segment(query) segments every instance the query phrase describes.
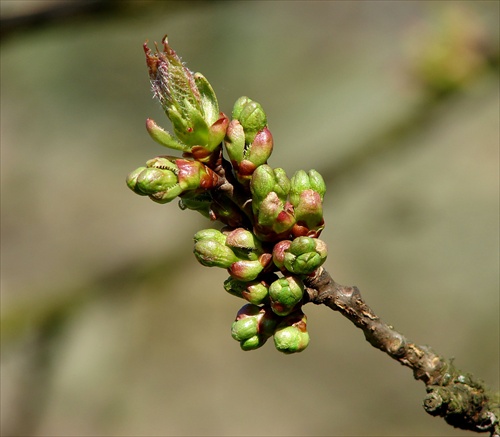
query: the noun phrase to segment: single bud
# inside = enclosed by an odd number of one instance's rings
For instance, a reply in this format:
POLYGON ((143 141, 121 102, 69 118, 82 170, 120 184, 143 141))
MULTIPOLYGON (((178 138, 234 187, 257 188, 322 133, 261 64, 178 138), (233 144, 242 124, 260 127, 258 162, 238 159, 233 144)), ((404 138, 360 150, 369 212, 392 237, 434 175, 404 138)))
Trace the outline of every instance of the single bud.
POLYGON ((289 247, 285 250, 283 262, 284 266, 289 272, 300 275, 307 275, 311 273, 323 264, 327 257, 327 251, 326 244, 322 241, 318 239, 314 239, 306 236, 302 236, 294 239, 291 243, 289 247))
POLYGON ((237 260, 228 267, 228 271, 231 276, 235 279, 245 282, 252 281, 256 279, 262 271, 263 271, 264 267, 259 260, 237 260))
POLYGON ((281 270, 284 270, 285 268, 284 264, 286 251, 290 246, 291 244, 291 240, 282 240, 280 241, 274 245, 272 253, 273 261, 277 268, 281 270))
POLYGON ((246 97, 242 97, 237 100, 233 108, 233 118, 239 121, 245 132, 245 144, 252 144, 258 132, 267 126, 267 118, 265 113, 260 104, 246 97))
MULTIPOLYGON (((174 50, 169 45, 166 36, 162 41, 164 51, 160 52, 156 46, 156 53, 152 53, 145 42, 144 49, 154 96, 158 98, 166 114, 171 121, 178 141, 153 122, 148 120, 147 125, 148 131, 154 140, 167 147, 191 153, 194 147, 203 149, 204 153, 208 154, 215 150, 222 141, 229 121, 225 115, 219 112, 218 103, 214 91, 204 76, 199 73, 194 74, 186 68, 174 50)), ((197 150, 200 157, 205 158, 204 154, 197 150)))
POLYGON ((187 159, 168 156, 161 156, 148 160, 146 164, 147 168, 140 168, 129 174, 127 178, 127 185, 136 193, 149 196, 153 200, 159 203, 168 203, 178 196, 190 192, 196 192, 196 194, 216 187, 219 181, 217 174, 203 164, 197 161, 187 159))
POLYGON ((215 241, 220 244, 225 245, 226 240, 226 236, 220 231, 216 229, 210 228, 206 229, 204 229, 199 231, 195 234, 193 238, 195 243, 202 240, 211 240, 215 241))
POLYGON ((311 189, 319 194, 321 201, 323 200, 326 189, 326 185, 320 173, 315 170, 311 170, 307 173, 303 170, 298 170, 290 180, 290 187, 289 200, 295 207, 299 202, 299 197, 301 192, 311 189))
POLYGON ((182 193, 182 188, 179 186, 176 174, 170 170, 140 167, 127 176, 127 185, 136 193, 140 195, 147 195, 153 200, 159 203, 167 203, 171 201, 180 194, 182 193))
POLYGON ((215 239, 202 239, 195 242, 194 249, 194 253, 198 261, 204 266, 213 267, 228 268, 238 260, 238 259, 231 249, 218 241, 219 240, 215 239))
POLYGON ((268 296, 269 284, 279 278, 274 274, 269 274, 262 278, 253 281, 247 282, 238 281, 231 277, 224 282, 224 289, 229 293, 235 296, 242 298, 255 305, 259 305, 268 301, 268 296))
POLYGON ((148 194, 142 192, 137 185, 137 181, 139 176, 146 168, 147 167, 140 167, 135 170, 131 172, 127 175, 126 182, 128 187, 137 194, 145 196, 148 194))
POLYGON ((265 198, 272 192, 276 193, 276 195, 282 202, 286 202, 287 200, 290 189, 290 181, 286 175, 286 172, 281 168, 272 169, 269 165, 260 165, 254 172, 250 183, 250 187, 252 195, 252 206, 255 213, 260 207, 260 205, 265 198))
POLYGON ((289 196, 289 200, 294 208, 296 223, 292 232, 295 237, 308 235, 306 236, 318 237, 324 227, 322 202, 326 191, 326 186, 322 177, 317 171, 311 170, 307 173, 301 169, 295 173, 291 180, 291 186, 289 196))
POLYGON ((260 166, 266 163, 272 152, 273 148, 273 140, 271 132, 266 126, 256 134, 252 143, 246 143, 245 131, 238 120, 232 120, 229 125, 226 133, 225 146, 239 182, 245 185, 248 184, 254 171, 260 166))
POLYGON ((242 211, 228 198, 226 196, 222 197, 219 197, 213 200, 211 204, 211 219, 220 221, 220 222, 225 224, 234 228, 239 227, 245 223, 246 219, 242 211))
POLYGON ((289 237, 295 223, 295 218, 293 209, 289 203, 281 201, 275 192, 271 192, 260 204, 260 209, 255 211, 256 217, 256 222, 254 226, 254 231, 258 238, 264 241, 278 241, 289 237))
POLYGON ((309 345, 309 335, 307 331, 307 317, 303 312, 299 310, 286 317, 278 326, 274 334, 274 343, 277 350, 286 354, 289 354, 303 351, 309 345))
POLYGON ((232 325, 231 333, 233 338, 241 343, 240 345, 243 350, 252 350, 261 347, 273 333, 277 323, 277 319, 267 307, 259 307, 252 304, 246 304, 238 312, 235 320, 232 325))
POLYGON ((243 228, 238 228, 233 230, 227 235, 226 244, 228 246, 241 258, 256 261, 263 251, 261 245, 253 233, 243 228))
POLYGON ((300 278, 292 275, 288 275, 273 282, 269 288, 269 295, 271 302, 271 307, 274 313, 280 316, 285 316, 291 313, 301 301, 304 293, 304 285, 300 278))

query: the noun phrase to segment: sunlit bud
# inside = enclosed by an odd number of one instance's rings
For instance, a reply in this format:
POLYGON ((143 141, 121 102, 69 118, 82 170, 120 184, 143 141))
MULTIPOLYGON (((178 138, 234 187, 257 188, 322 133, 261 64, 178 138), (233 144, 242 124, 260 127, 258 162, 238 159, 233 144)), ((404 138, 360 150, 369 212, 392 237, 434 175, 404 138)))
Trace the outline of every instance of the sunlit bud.
POLYGON ((286 354, 289 354, 303 351, 309 345, 309 335, 307 331, 307 317, 300 311, 296 311, 285 318, 278 326, 274 334, 274 343, 277 350, 286 354))
POLYGON ((238 120, 243 128, 245 133, 245 140, 246 144, 251 144, 254 140, 257 133, 267 126, 267 118, 265 113, 260 104, 246 97, 242 97, 237 100, 234 106, 232 115, 234 119, 238 120))
POLYGON ((229 293, 233 295, 244 299, 251 303, 258 305, 268 301, 268 294, 269 284, 279 278, 274 274, 270 274, 265 276, 265 278, 259 279, 253 281, 247 282, 238 281, 231 277, 224 282, 224 289, 229 293))
POLYGON ((274 313, 281 316, 286 316, 292 312, 302 299, 304 291, 304 285, 300 278, 292 275, 288 275, 273 282, 269 288, 269 295, 271 302, 271 307, 274 313))
POLYGON ((197 259, 202 265, 210 267, 215 267, 228 268, 238 260, 238 259, 231 249, 215 239, 201 239, 194 244, 194 253, 197 259))
POLYGON ((254 226, 254 231, 259 238, 264 241, 276 241, 288 237, 295 223, 295 219, 293 209, 289 203, 280 200, 275 192, 271 192, 261 203, 259 209, 255 211, 256 217, 256 222, 254 226))
POLYGON ((262 250, 261 246, 259 242, 256 238, 253 233, 243 228, 237 228, 227 234, 226 245, 230 247, 240 258, 245 258, 251 260, 257 260, 262 250))
POLYGON ((210 228, 206 229, 204 229, 199 231, 195 234, 193 238, 195 242, 195 243, 202 240, 211 240, 215 241, 220 244, 225 245, 226 240, 226 236, 220 231, 216 229, 210 228))
POLYGON ((259 307, 252 304, 246 304, 239 310, 235 320, 232 325, 231 333, 233 338, 241 343, 240 345, 243 350, 252 350, 261 347, 273 333, 277 323, 277 319, 267 307, 259 307))
POLYGON ((242 126, 238 120, 232 120, 229 125, 226 134, 225 143, 228 154, 238 179, 242 183, 247 184, 256 168, 266 163, 272 152, 273 148, 273 139, 270 131, 265 127, 256 134, 251 144, 246 143, 245 134, 242 126))
POLYGON ((319 194, 321 201, 323 200, 326 189, 326 185, 320 173, 315 170, 311 170, 307 173, 303 170, 298 170, 290 180, 291 183, 289 197, 290 202, 296 207, 299 202, 299 195, 305 190, 313 190, 319 194))
POLYGON ((296 223, 292 232, 295 237, 304 236, 318 237, 324 228, 323 208, 320 195, 315 191, 311 189, 307 189, 300 193, 298 201, 294 208, 296 223))
POLYGON ((254 212, 259 209, 262 201, 267 197, 269 193, 274 192, 279 199, 284 203, 287 199, 290 188, 290 181, 286 175, 286 172, 280 168, 273 169, 268 165, 265 164, 258 167, 254 172, 250 183, 250 187, 252 195, 252 205, 254 212))
POLYGON ((259 260, 237 260, 228 267, 228 271, 231 276, 235 279, 246 282, 255 280, 264 268, 259 260))
POLYGON ((214 91, 204 76, 198 73, 194 74, 184 66, 182 62, 173 49, 169 45, 165 36, 162 41, 164 51, 159 51, 157 46, 154 54, 144 43, 144 50, 153 92, 160 102, 166 114, 171 121, 178 141, 153 122, 148 120, 147 125, 148 131, 154 140, 167 147, 188 152, 193 152, 192 147, 201 148, 207 153, 211 152, 222 142, 228 122, 227 117, 220 112, 214 91))
POLYGON ((291 243, 291 240, 282 240, 280 241, 274 245, 272 255, 274 264, 281 270, 285 269, 284 265, 286 250, 290 247, 291 243))
POLYGON ((326 245, 323 241, 305 236, 294 238, 284 255, 284 265, 287 270, 292 273, 302 275, 306 275, 311 273, 324 263, 327 257, 327 252, 326 245))
POLYGON ((179 186, 177 177, 175 173, 169 170, 153 168, 147 168, 141 167, 127 175, 127 184, 135 193, 142 195, 147 195, 153 200, 159 203, 167 203, 171 201, 180 194, 182 193, 182 188, 179 186))
POLYGON ((128 187, 137 194, 141 195, 146 196, 147 194, 140 191, 137 185, 137 180, 139 176, 146 168, 147 167, 140 167, 135 170, 131 172, 127 175, 126 182, 128 187))

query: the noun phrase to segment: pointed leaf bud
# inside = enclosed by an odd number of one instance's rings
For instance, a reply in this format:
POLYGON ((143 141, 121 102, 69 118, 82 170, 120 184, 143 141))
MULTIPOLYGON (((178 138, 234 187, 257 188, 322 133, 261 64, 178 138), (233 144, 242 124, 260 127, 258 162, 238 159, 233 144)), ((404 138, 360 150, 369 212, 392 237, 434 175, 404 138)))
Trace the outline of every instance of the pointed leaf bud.
POLYGON ((181 60, 173 49, 169 45, 166 36, 162 40, 164 51, 160 52, 156 46, 156 53, 152 53, 145 42, 144 49, 152 87, 154 94, 159 100, 166 114, 171 121, 176 135, 181 142, 174 140, 172 136, 165 131, 149 122, 147 128, 153 139, 161 144, 174 149, 192 153, 194 146, 203 159, 209 159, 203 154, 208 154, 214 151, 223 140, 228 122, 227 118, 224 114, 220 113, 216 97, 211 85, 201 73, 194 74, 184 66, 181 60), (200 152, 199 148, 203 149, 203 153, 200 152))
POLYGON ((302 275, 307 275, 311 273, 323 264, 327 257, 327 252, 326 245, 323 241, 305 236, 301 236, 293 240, 284 255, 284 265, 287 270, 292 273, 302 275))
POLYGON ((309 345, 309 335, 307 331, 307 317, 301 311, 297 311, 286 317, 278 326, 274 334, 274 343, 277 350, 286 354, 289 354, 303 351, 309 345))
POLYGON ((285 316, 291 313, 301 301, 304 293, 304 285, 300 278, 292 275, 288 275, 273 282, 269 288, 269 296, 271 300, 271 307, 274 313, 281 316, 285 316))

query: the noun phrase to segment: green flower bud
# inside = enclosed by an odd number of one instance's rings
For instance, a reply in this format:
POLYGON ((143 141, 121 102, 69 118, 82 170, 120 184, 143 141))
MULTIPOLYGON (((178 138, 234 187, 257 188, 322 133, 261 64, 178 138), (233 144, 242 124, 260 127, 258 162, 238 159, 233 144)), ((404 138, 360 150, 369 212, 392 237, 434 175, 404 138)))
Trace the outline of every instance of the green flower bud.
POLYGON ((289 198, 290 202, 295 206, 299 203, 299 197, 301 192, 311 189, 319 194, 322 202, 326 189, 326 185, 320 173, 315 170, 310 170, 307 174, 304 170, 300 170, 295 173, 290 182, 291 182, 289 198))
POLYGON ((274 313, 280 316, 285 316, 291 313, 301 301, 304 293, 304 285, 300 278, 292 275, 288 275, 273 282, 269 288, 269 295, 271 302, 271 307, 274 313))
POLYGON ((268 296, 269 284, 279 278, 274 274, 270 274, 264 278, 247 282, 238 281, 231 277, 224 282, 224 289, 229 293, 233 295, 244 299, 253 304, 260 305, 268 300, 268 296))
POLYGON ((237 260, 230 265, 228 269, 229 274, 235 279, 245 282, 251 281, 255 280, 264 268, 259 260, 237 260))
POLYGON ((278 326, 274 334, 274 343, 277 350, 286 354, 289 354, 303 351, 309 345, 309 335, 307 331, 307 317, 301 311, 297 311, 285 318, 278 326))
POLYGON ((245 133, 245 144, 252 144, 257 133, 267 126, 267 118, 265 113, 260 104, 244 96, 238 99, 234 105, 232 114, 233 118, 239 121, 245 133))
POLYGON ((205 165, 197 161, 181 158, 166 156, 159 156, 147 161, 147 168, 140 168, 129 174, 127 178, 127 185, 135 192, 142 195, 147 195, 153 200, 159 203, 166 203, 171 201, 176 197, 184 193, 202 192, 216 187, 219 182, 219 176, 205 165))
POLYGON ((258 259, 260 254, 262 253, 262 249, 260 244, 256 238, 253 233, 243 228, 238 228, 227 234, 226 245, 230 247, 239 257, 254 261, 258 259))
POLYGON ((220 231, 216 229, 211 228, 205 229, 199 231, 193 236, 195 243, 202 240, 211 240, 215 241, 220 244, 225 245, 226 240, 226 236, 220 231))
POLYGON ((266 163, 272 152, 273 146, 273 140, 271 132, 265 127, 256 134, 252 143, 246 143, 245 133, 242 126, 238 120, 232 120, 229 125, 226 133, 225 146, 239 182, 245 185, 248 184, 254 171, 260 166, 266 163))
POLYGON ((283 262, 285 268, 292 273, 302 275, 307 275, 311 273, 323 264, 327 257, 327 252, 326 245, 323 241, 304 236, 293 239, 289 247, 285 252, 283 262))
POLYGON ((279 268, 277 269, 284 270, 285 268, 284 263, 286 251, 290 246, 292 241, 288 240, 282 240, 280 241, 274 245, 272 255, 274 264, 279 268))
POLYGON ((254 227, 254 231, 258 238, 264 241, 276 241, 284 238, 288 238, 295 223, 295 219, 293 210, 291 206, 288 202, 284 203, 281 201, 275 192, 271 192, 260 204, 260 208, 255 212, 256 216, 256 222, 254 227))
POLYGON ((233 107, 232 114, 232 118, 238 120, 239 120, 240 116, 241 113, 246 104, 252 101, 249 97, 245 96, 241 96, 235 103, 233 107))
POLYGON ((197 259, 203 266, 214 267, 228 268, 239 260, 238 259, 231 249, 215 239, 201 239, 194 244, 194 253, 197 259))
POLYGON ((147 168, 141 167, 128 175, 127 180, 127 184, 135 193, 142 195, 147 195, 153 200, 159 203, 168 203, 180 194, 182 193, 182 188, 179 186, 176 174, 169 170, 153 168, 147 168))
POLYGON ((252 207, 255 213, 258 211, 263 200, 272 192, 276 193, 276 195, 282 202, 286 202, 290 188, 290 180, 288 179, 284 170, 280 168, 273 169, 265 164, 259 166, 254 172, 250 183, 250 187, 252 195, 252 207))
POLYGON ((251 304, 246 304, 239 310, 235 320, 232 325, 231 333, 233 338, 241 343, 240 345, 243 350, 249 350, 256 349, 262 346, 273 333, 277 324, 277 319, 269 309, 265 307, 261 307, 251 304))
POLYGON ((147 167, 140 167, 135 170, 131 172, 127 175, 126 182, 128 187, 137 194, 141 195, 146 196, 147 194, 140 191, 137 185, 137 180, 139 176, 146 168, 147 167))

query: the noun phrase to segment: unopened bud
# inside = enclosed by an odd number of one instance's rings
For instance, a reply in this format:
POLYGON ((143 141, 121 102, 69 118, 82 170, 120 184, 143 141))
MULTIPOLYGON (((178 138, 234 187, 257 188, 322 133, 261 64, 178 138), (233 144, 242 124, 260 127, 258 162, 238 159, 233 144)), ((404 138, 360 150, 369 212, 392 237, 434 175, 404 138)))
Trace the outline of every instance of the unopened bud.
POLYGON ((292 312, 302 299, 304 291, 304 285, 298 276, 289 275, 273 282, 269 288, 269 296, 271 300, 271 307, 274 313, 281 316, 286 316, 292 312))
POLYGON ((297 311, 285 318, 278 326, 274 334, 274 343, 277 350, 286 354, 301 352, 309 345, 309 335, 307 331, 307 317, 301 311, 297 311))
POLYGON ((327 257, 327 251, 326 244, 322 241, 318 239, 314 239, 306 236, 302 236, 294 239, 286 250, 284 256, 284 265, 287 270, 292 273, 302 275, 310 274, 324 263, 327 257))

